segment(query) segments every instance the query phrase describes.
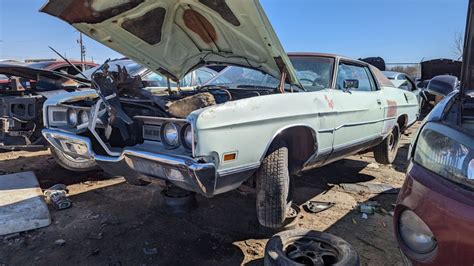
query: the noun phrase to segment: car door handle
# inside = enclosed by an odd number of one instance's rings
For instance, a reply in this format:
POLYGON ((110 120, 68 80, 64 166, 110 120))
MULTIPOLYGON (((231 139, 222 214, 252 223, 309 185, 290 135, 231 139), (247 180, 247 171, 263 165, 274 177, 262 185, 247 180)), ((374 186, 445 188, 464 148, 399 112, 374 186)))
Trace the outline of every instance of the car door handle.
POLYGON ((381 105, 382 103, 383 102, 379 99, 377 99, 377 104, 381 105))

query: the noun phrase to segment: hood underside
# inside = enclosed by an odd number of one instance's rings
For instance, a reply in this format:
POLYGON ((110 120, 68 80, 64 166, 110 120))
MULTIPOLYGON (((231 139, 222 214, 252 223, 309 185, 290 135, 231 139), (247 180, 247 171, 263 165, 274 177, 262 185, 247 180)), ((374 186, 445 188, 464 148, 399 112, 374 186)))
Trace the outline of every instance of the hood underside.
POLYGON ((207 64, 223 64, 238 65, 258 69, 275 77, 280 77, 282 72, 286 73, 288 83, 299 84, 291 63, 258 1, 258 0, 105 0, 49 0, 41 11, 62 19, 97 41, 159 73, 163 74, 175 80, 181 79, 192 70, 207 64))

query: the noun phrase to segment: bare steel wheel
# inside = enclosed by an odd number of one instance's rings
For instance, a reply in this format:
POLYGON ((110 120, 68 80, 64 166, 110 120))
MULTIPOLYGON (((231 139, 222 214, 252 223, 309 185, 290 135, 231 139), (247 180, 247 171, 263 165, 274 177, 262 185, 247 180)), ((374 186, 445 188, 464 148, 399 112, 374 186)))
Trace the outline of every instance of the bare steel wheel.
POLYGON ((83 158, 79 157, 74 157, 60 151, 53 147, 51 147, 50 150, 56 162, 65 169, 77 172, 84 172, 93 170, 98 169, 98 168, 94 160, 92 159, 83 158))
POLYGON ((359 258, 354 248, 347 242, 340 238, 333 235, 317 231, 299 230, 287 231, 277 234, 270 239, 266 247, 264 260, 265 266, 276 265, 311 265, 359 265, 359 258))
POLYGON ((391 133, 384 139, 382 143, 374 147, 374 157, 377 162, 383 164, 392 164, 397 156, 400 137, 400 128, 398 124, 395 124, 394 128, 393 128, 391 133))

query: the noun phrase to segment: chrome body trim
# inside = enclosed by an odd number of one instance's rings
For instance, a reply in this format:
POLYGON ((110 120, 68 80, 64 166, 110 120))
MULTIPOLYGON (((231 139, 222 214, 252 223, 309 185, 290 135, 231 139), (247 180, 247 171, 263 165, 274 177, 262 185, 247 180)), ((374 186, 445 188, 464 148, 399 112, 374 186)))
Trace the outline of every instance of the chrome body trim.
POLYGON ((246 165, 236 167, 223 170, 219 170, 218 173, 219 176, 225 176, 235 174, 242 172, 258 169, 260 166, 261 165, 260 162, 255 162, 257 163, 253 163, 246 165))
POLYGON ((319 133, 334 132, 344 127, 357 126, 361 125, 372 124, 390 120, 397 119, 397 117, 389 117, 391 118, 386 118, 368 121, 354 123, 350 123, 339 125, 338 127, 330 129, 323 129, 316 131, 319 133))
MULTIPOLYGON (((215 165, 211 163, 201 163, 189 157, 155 153, 131 148, 125 148, 122 153, 115 156, 106 156, 96 154, 93 150, 92 143, 89 138, 75 135, 57 130, 45 129, 42 132, 44 137, 56 148, 65 153, 70 155, 93 159, 99 163, 114 163, 108 166, 113 171, 114 165, 118 168, 125 165, 127 172, 141 175, 150 176, 168 181, 180 187, 200 193, 208 197, 215 195, 218 175, 215 165), (170 169, 179 171, 182 176, 182 180, 171 179, 166 173, 161 176, 152 173, 164 173, 170 169), (83 154, 79 154, 74 152, 70 147, 76 145, 86 148, 83 154), (160 171, 155 171, 159 168, 160 171), (143 161, 138 160, 143 159, 143 161)), ((127 173, 120 172, 121 175, 126 175, 127 173)))

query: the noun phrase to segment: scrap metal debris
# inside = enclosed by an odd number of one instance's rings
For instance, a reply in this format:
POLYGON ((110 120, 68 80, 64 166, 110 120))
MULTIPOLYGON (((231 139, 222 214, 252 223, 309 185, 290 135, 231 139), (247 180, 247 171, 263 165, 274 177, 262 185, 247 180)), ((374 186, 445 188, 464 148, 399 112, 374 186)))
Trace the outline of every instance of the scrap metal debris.
POLYGON ((340 187, 345 191, 349 193, 358 194, 398 194, 398 189, 395 188, 389 185, 378 183, 373 183, 368 182, 364 183, 354 183, 356 184, 348 183, 344 183, 340 184, 340 187))
POLYGON ((72 201, 67 197, 67 193, 69 193, 69 190, 68 190, 66 185, 62 184, 57 184, 49 188, 44 191, 44 194, 57 210, 61 210, 69 208, 72 206, 72 201))
POLYGON ((66 240, 62 239, 59 239, 55 241, 54 244, 54 245, 59 246, 64 246, 66 244, 66 240))
POLYGON ((335 204, 334 202, 330 202, 312 201, 308 201, 303 205, 303 209, 307 212, 312 213, 318 213, 326 210, 334 206, 335 204))

